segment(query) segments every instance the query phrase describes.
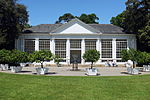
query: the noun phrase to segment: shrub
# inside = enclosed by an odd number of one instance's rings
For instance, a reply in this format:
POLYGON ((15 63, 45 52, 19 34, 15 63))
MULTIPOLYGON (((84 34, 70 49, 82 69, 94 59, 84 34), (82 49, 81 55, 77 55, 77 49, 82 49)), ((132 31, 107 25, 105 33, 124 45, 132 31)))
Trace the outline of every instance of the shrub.
POLYGON ((10 64, 17 65, 20 63, 24 63, 29 61, 28 57, 28 53, 17 50, 12 50, 10 55, 10 59, 9 60, 10 64))
POLYGON ((121 55, 123 61, 132 60, 133 62, 133 67, 135 67, 135 61, 139 64, 148 64, 150 61, 150 53, 138 51, 134 49, 130 49, 128 50, 122 50, 121 55))
POLYGON ((89 50, 85 52, 83 56, 83 58, 85 61, 86 62, 91 62, 91 70, 93 66, 94 61, 95 62, 98 61, 100 57, 100 53, 96 50, 89 50))
POLYGON ((9 64, 10 57, 11 51, 3 49, 1 50, 0 51, 0 63, 3 64, 9 64))

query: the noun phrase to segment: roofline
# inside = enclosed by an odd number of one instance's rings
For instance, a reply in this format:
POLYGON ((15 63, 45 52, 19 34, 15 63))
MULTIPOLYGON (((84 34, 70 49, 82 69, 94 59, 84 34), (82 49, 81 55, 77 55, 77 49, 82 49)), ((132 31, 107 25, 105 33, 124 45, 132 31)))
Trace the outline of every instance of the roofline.
POLYGON ((83 33, 79 34, 75 33, 70 33, 72 34, 66 33, 67 34, 63 33, 59 34, 61 33, 57 34, 59 33, 49 33, 45 32, 45 34, 44 34, 40 32, 35 32, 37 33, 25 33, 21 34, 20 32, 20 35, 47 35, 52 36, 65 35, 65 36, 68 35, 70 36, 71 35, 75 36, 80 35, 88 35, 92 36, 90 35, 97 36, 106 36, 104 35, 108 36, 117 35, 121 36, 119 35, 132 36, 136 36, 136 34, 122 34, 116 33, 114 34, 110 33, 112 34, 104 33, 106 34, 100 33, 92 34, 94 33, 90 34, 92 33, 83 33))

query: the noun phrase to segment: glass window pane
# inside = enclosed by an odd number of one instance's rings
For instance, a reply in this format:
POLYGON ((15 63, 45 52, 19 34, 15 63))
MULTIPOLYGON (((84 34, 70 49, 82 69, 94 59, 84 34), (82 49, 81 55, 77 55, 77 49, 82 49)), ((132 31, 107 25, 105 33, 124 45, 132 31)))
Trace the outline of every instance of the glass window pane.
POLYGON ((121 58, 121 51, 125 49, 127 49, 127 40, 123 39, 117 39, 116 42, 116 56, 117 58, 121 58))
POLYGON ((55 40, 55 55, 57 55, 61 57, 62 58, 66 58, 66 40, 55 40))
POLYGON ((70 40, 70 48, 81 48, 81 40, 70 40))
POLYGON ((39 50, 50 50, 50 40, 48 39, 40 39, 39 42, 39 50))
POLYGON ((110 39, 102 39, 102 43, 101 41, 102 45, 102 58, 112 58, 112 40, 110 39))
POLYGON ((89 50, 93 49, 96 50, 96 40, 85 40, 85 49, 86 51, 89 50))
POLYGON ((24 51, 29 53, 33 53, 31 52, 35 51, 35 40, 33 39, 25 39, 25 45, 24 43, 25 47, 24 45, 24 51))

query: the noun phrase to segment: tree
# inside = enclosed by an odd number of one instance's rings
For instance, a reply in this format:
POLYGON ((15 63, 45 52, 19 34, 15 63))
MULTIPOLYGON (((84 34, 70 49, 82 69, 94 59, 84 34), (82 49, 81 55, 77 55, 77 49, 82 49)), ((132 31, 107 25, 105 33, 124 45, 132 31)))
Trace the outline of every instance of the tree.
POLYGON ((62 23, 60 24, 67 22, 68 22, 73 19, 76 18, 80 19, 82 21, 87 24, 98 24, 97 20, 98 20, 100 19, 96 16, 97 15, 93 13, 88 15, 86 14, 82 14, 78 17, 79 16, 75 16, 70 13, 68 13, 64 14, 64 15, 59 17, 58 21, 54 22, 57 24, 58 24, 62 23))
POLYGON ((21 63, 24 63, 29 61, 28 57, 28 53, 17 50, 12 50, 10 55, 8 56, 10 56, 9 63, 9 64, 17 66, 18 65, 21 63))
POLYGON ((99 60, 100 57, 100 53, 96 50, 89 50, 85 52, 83 56, 83 58, 85 61, 86 62, 91 62, 91 70, 93 67, 93 63, 99 60))
POLYGON ((136 61, 138 63, 141 55, 140 54, 141 52, 131 48, 128 50, 122 50, 121 55, 122 60, 125 61, 129 60, 133 61, 133 67, 134 69, 136 65, 136 61))
POLYGON ((136 34, 137 40, 137 44, 138 44, 137 46, 138 50, 143 51, 150 52, 149 41, 148 37, 149 38, 150 37, 149 32, 149 24, 148 24, 150 20, 150 4, 149 0, 127 0, 126 5, 126 10, 120 14, 115 17, 112 17, 111 22, 112 24, 122 27, 126 33, 129 33, 136 34), (148 38, 145 38, 146 37, 148 38))
POLYGON ((43 50, 39 51, 36 51, 29 55, 29 58, 31 62, 37 62, 41 63, 41 68, 43 68, 43 62, 48 60, 52 60, 52 55, 51 51, 43 50))
POLYGON ((126 4, 126 8, 125 23, 125 31, 129 33, 135 33, 137 36, 137 40, 138 46, 137 46, 139 50, 144 51, 150 52, 148 48, 146 47, 150 47, 146 44, 144 43, 146 42, 142 42, 146 40, 141 40, 142 38, 138 36, 142 36, 140 34, 144 32, 139 32, 139 30, 143 30, 146 26, 150 19, 150 4, 149 0, 127 0, 126 4), (148 46, 145 46, 146 45, 148 46))
POLYGON ((68 22, 73 19, 75 18, 71 13, 68 13, 64 14, 64 15, 59 17, 58 21, 54 22, 57 24, 68 22))
POLYGON ((115 17, 112 17, 110 21, 111 24, 124 28, 125 26, 124 27, 125 18, 125 14, 126 12, 124 10, 123 12, 115 17))
POLYGON ((147 52, 148 50, 150 53, 150 20, 147 25, 142 29, 137 32, 139 32, 138 35, 140 42, 142 46, 142 49, 141 47, 142 51, 145 51, 145 47, 147 52))
POLYGON ((146 27, 145 26, 148 21, 150 17, 150 11, 149 13, 150 8, 150 4, 149 0, 127 0, 126 4, 126 8, 125 23, 125 30, 130 33, 138 33, 138 30, 144 28, 142 27, 146 27))
POLYGON ((82 21, 87 24, 98 24, 97 20, 98 20, 100 19, 96 16, 97 15, 93 13, 88 15, 86 14, 81 14, 80 18, 79 16, 78 18, 82 21))
POLYGON ((28 21, 28 14, 26 6, 25 6, 21 4, 16 4, 16 6, 17 14, 16 12, 17 16, 16 14, 18 22, 18 26, 19 32, 22 32, 22 30, 29 26, 30 27, 28 23, 27 25, 28 21))
POLYGON ((14 49, 15 40, 17 37, 19 32, 22 31, 23 27, 23 25, 27 23, 28 19, 28 15, 26 9, 27 8, 23 5, 17 4, 16 0, 0 0, 0 49, 4 48, 9 49, 14 49))

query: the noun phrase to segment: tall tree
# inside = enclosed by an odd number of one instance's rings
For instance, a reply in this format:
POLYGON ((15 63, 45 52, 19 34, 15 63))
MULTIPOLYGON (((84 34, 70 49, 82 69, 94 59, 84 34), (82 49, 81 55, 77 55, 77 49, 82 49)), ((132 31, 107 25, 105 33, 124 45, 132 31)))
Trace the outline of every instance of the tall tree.
POLYGON ((150 52, 149 37, 150 39, 149 28, 149 24, 148 24, 150 20, 150 1, 148 0, 127 0, 126 5, 126 10, 120 14, 115 17, 112 18, 111 21, 112 24, 119 26, 123 28, 125 32, 130 33, 136 34, 137 38, 137 42, 138 44, 137 46, 139 50, 144 51, 150 52))
POLYGON ((73 19, 75 18, 71 13, 68 13, 64 14, 64 15, 59 17, 58 21, 55 22, 56 24, 68 22, 73 19))
POLYGON ((77 18, 79 18, 79 19, 87 24, 98 24, 98 22, 96 22, 100 19, 96 16, 97 15, 93 13, 88 15, 86 14, 81 14, 81 16, 77 18))
MULTIPOLYGON (((146 42, 143 42, 148 40, 143 40, 143 39, 139 37, 142 32, 139 33, 139 30, 143 30, 146 26, 148 22, 150 19, 150 1, 148 0, 127 0, 126 4, 126 8, 125 23, 125 31, 129 33, 135 33, 137 35, 138 45, 139 46, 137 46, 139 50, 144 51, 150 52, 150 51, 148 51, 150 47, 150 46, 148 46, 149 45, 144 43, 146 42), (145 46, 146 44, 147 46, 145 46)), ((149 38, 150 36, 149 34, 148 34, 147 35, 149 38)))
POLYGON ((130 33, 134 33, 133 32, 137 34, 139 29, 141 29, 146 26, 146 24, 148 21, 150 17, 150 1, 148 0, 127 0, 126 4, 126 8, 125 23, 125 30, 130 33))
POLYGON ((126 11, 123 11, 123 12, 116 16, 117 17, 112 17, 110 21, 111 24, 124 28, 125 28, 124 21, 125 23, 125 15, 126 11))
POLYGON ((28 15, 26 9, 26 7, 22 5, 16 3, 17 0, 0 0, 0 39, 1 37, 0 42, 0 49, 4 48, 7 49, 12 49, 14 48, 15 40, 17 37, 19 32, 23 29, 23 26, 26 22, 27 24, 28 19, 28 15))
POLYGON ((68 22, 73 19, 76 18, 80 19, 82 21, 87 24, 98 24, 98 22, 96 22, 100 19, 96 16, 97 15, 93 13, 91 14, 82 14, 78 17, 79 16, 75 16, 70 13, 68 13, 64 14, 64 15, 59 17, 58 21, 54 22, 57 24, 68 22))

